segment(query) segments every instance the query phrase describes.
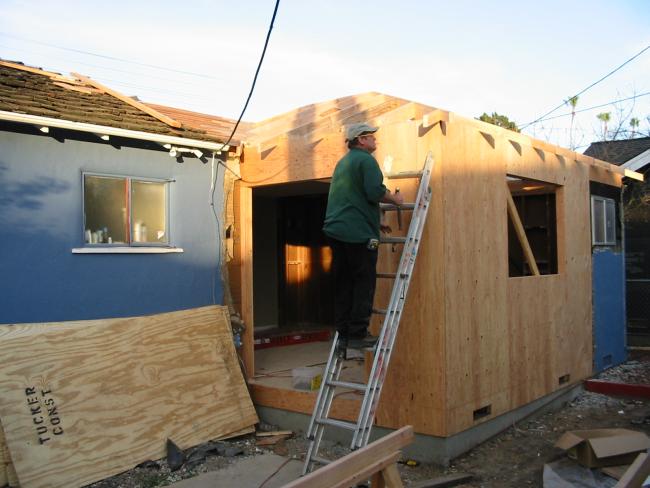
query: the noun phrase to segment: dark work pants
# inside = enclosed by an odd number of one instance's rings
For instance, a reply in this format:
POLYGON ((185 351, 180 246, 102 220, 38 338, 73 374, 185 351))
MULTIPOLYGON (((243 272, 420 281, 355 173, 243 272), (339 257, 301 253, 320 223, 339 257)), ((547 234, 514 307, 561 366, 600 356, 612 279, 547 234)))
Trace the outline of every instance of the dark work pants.
POLYGON ((371 315, 376 283, 376 266, 378 254, 377 250, 368 250, 366 243, 349 243, 330 238, 329 242, 332 249, 332 268, 335 286, 335 325, 341 336, 345 338, 362 338, 366 335, 371 315))

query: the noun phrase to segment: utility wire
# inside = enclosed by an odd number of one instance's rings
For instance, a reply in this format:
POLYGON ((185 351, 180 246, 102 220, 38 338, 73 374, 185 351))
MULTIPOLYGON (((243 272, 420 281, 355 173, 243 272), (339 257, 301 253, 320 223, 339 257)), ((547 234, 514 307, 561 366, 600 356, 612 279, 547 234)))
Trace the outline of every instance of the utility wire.
POLYGON ((198 73, 187 71, 161 66, 133 61, 126 59, 91 52, 72 48, 65 47, 16 36, 2 32, 0 32, 0 35, 18 40, 34 43, 48 47, 86 55, 135 65, 188 75, 211 79, 219 80, 220 78, 202 73, 198 73))
MULTIPOLYGON (((569 100, 582 94, 610 76, 616 72, 646 51, 650 49, 650 44, 643 49, 635 55, 613 70, 576 94, 570 97, 569 96, 569 100)), ((562 103, 553 109, 541 116, 535 120, 526 124, 519 129, 522 130, 531 125, 535 124, 557 110, 565 105, 567 101, 563 101, 562 103)))
MULTIPOLYGON (((225 148, 231 141, 241 121, 251 99, 257 80, 266 52, 278 10, 280 0, 276 0, 272 17, 266 37, 263 49, 253 80, 249 93, 241 113, 227 141, 222 145, 221 149, 225 148)), ((225 169, 230 171, 239 178, 241 176, 236 173, 223 161, 219 157, 217 166, 213 177, 210 194, 210 206, 216 222, 217 228, 218 254, 217 258, 219 263, 221 263, 222 254, 221 223, 214 204, 214 196, 216 188, 219 174, 219 165, 223 165, 225 169)), ((216 300, 213 288, 213 301, 216 300)), ((213 286, 216 281, 216 277, 213 281, 213 286)), ((214 151, 213 153, 213 163, 214 161, 214 151)), ((224 181, 225 179, 225 171, 224 173, 224 181)))
POLYGON ((261 67, 264 59, 270 38, 280 1, 281 0, 276 0, 273 15, 269 27, 262 52, 254 77, 251 88, 244 106, 229 138, 224 144, 224 146, 228 145, 232 139, 240 123, 247 108, 253 93, 261 67))
POLYGON ((650 92, 648 92, 626 98, 615 100, 610 102, 571 112, 555 116, 538 119, 537 122, 541 122, 555 119, 568 116, 579 113, 595 109, 604 107, 618 103, 639 98, 650 95, 650 92))

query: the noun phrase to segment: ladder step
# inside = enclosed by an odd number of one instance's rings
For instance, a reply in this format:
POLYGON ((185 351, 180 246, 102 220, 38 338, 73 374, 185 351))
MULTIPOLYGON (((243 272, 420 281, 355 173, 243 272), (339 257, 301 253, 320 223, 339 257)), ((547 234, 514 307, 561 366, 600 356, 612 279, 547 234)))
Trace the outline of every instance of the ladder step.
POLYGON ((381 237, 380 239, 380 243, 389 243, 393 244, 400 243, 404 244, 407 240, 407 237, 381 237))
POLYGON ((348 382, 344 381, 329 381, 328 384, 332 386, 339 387, 361 391, 365 391, 367 387, 367 385, 362 383, 348 382))
POLYGON ((353 431, 356 430, 357 426, 355 423, 344 421, 333 419, 324 418, 316 420, 316 423, 336 427, 353 431))
POLYGON ((376 276, 378 278, 395 279, 397 276, 397 274, 395 273, 377 273, 376 276))
MULTIPOLYGON (((395 279, 397 278, 397 274, 395 273, 377 273, 376 276, 378 278, 395 279)), ((400 273, 399 277, 402 278, 406 278, 408 277, 408 273, 400 273)))
POLYGON ((393 204, 387 203, 380 203, 380 209, 385 211, 398 210, 414 210, 415 206, 415 203, 405 203, 398 206, 393 204))
POLYGON ((423 171, 405 171, 401 172, 393 173, 388 173, 384 175, 386 178, 391 179, 418 178, 419 178, 423 175, 423 171))
POLYGON ((324 465, 330 464, 333 461, 317 456, 312 456, 311 459, 311 461, 324 465))

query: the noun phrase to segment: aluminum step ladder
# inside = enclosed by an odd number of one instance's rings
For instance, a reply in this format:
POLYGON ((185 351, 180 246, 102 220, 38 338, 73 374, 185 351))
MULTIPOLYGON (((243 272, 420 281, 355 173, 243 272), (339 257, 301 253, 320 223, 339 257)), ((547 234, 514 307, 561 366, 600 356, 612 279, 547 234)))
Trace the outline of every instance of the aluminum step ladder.
POLYGON ((422 171, 387 174, 388 179, 407 178, 419 178, 420 180, 415 203, 398 206, 391 204, 380 204, 381 209, 385 211, 412 211, 412 217, 406 237, 384 237, 379 242, 393 245, 404 244, 398 268, 396 273, 378 273, 377 277, 394 279, 390 301, 386 310, 372 310, 385 316, 374 354, 374 359, 368 383, 358 383, 339 380, 345 358, 339 351, 339 332, 335 334, 331 349, 307 433, 307 437, 310 441, 302 473, 304 475, 314 470, 315 466, 332 462, 317 455, 325 428, 327 426, 353 431, 351 449, 358 449, 368 444, 374 418, 396 338, 401 315, 407 294, 431 197, 431 190, 429 184, 434 162, 432 153, 428 152, 422 171), (363 399, 356 423, 328 418, 336 387, 363 392, 363 399))

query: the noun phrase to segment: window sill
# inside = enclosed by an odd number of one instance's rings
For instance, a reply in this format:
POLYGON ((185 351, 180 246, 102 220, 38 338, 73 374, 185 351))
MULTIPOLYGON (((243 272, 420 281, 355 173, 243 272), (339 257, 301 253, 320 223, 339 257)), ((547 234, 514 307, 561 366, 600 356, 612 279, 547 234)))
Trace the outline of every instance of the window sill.
POLYGON ((182 253, 185 251, 181 248, 173 247, 137 247, 135 246, 131 247, 127 246, 117 247, 119 246, 111 247, 108 246, 104 247, 91 247, 73 248, 71 252, 74 254, 150 254, 173 253, 182 253))

